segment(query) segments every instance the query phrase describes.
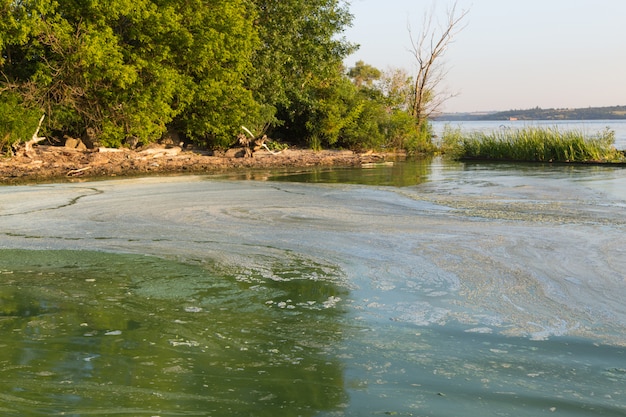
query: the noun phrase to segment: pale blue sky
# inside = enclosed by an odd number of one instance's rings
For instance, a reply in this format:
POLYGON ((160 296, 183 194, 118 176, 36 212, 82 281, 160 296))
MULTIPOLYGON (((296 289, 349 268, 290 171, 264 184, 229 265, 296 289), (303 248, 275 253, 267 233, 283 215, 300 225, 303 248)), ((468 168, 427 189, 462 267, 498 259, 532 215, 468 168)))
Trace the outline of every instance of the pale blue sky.
MULTIPOLYGON (((535 107, 550 108, 626 105, 626 0, 458 0, 458 8, 469 11, 465 21, 467 25, 456 37, 445 57, 448 74, 444 82, 448 89, 459 94, 445 104, 443 111, 473 111, 523 109, 535 107)), ((346 60, 346 65, 351 66, 359 59, 382 70, 392 67, 414 70, 414 59, 409 51, 411 45, 407 27, 409 22, 414 33, 419 32, 424 12, 434 5, 442 17, 453 0, 351 0, 350 10, 354 16, 353 26, 345 34, 348 40, 360 44, 360 50, 346 60)))

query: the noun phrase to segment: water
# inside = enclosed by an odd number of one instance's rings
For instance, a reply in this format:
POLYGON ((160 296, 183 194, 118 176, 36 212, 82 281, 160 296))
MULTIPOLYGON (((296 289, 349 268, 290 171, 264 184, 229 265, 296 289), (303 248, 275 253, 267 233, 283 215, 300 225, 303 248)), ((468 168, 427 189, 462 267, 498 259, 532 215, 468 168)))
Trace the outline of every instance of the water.
POLYGON ((385 416, 535 416, 539 414, 621 416, 626 413, 626 309, 624 303, 626 171, 616 168, 510 164, 460 164, 437 160, 351 170, 320 170, 246 173, 247 180, 197 176, 0 187, 0 413, 4 416, 226 416, 385 416))
MULTIPOLYGON (((233 277, 213 276, 205 267, 143 256, 81 251, 33 251, 7 250, 2 255, 0 270, 4 272, 2 291, 2 347, 3 351, 0 404, 1 415, 129 415, 277 415, 311 414, 311 409, 324 410, 335 408, 344 398, 342 364, 327 351, 341 339, 341 325, 335 318, 341 311, 337 308, 326 308, 324 304, 346 293, 332 282, 332 273, 324 266, 306 265, 310 274, 280 281, 282 285, 251 285, 233 277), (283 309, 279 303, 289 299, 295 300, 283 309), (316 279, 322 269, 325 276, 316 279)), ((293 273, 274 265, 274 273, 289 276, 293 273)))
POLYGON ((449 126, 453 128, 461 128, 462 131, 469 132, 488 132, 500 129, 518 129, 530 126, 551 127, 555 127, 562 131, 572 130, 581 132, 591 136, 603 131, 607 128, 615 132, 615 148, 622 150, 626 150, 626 120, 620 119, 616 120, 586 120, 582 121, 572 120, 552 121, 546 120, 526 121, 522 120, 516 121, 474 121, 452 122, 434 122, 433 125, 436 135, 441 136, 445 126, 449 126))

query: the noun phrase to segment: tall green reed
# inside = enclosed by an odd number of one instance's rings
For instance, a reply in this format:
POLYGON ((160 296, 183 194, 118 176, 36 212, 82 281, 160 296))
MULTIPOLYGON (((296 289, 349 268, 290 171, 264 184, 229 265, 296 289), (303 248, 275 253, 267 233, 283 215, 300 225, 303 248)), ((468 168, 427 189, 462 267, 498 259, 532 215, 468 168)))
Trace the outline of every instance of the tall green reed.
POLYGON ((447 154, 457 159, 476 159, 543 162, 625 162, 624 154, 614 147, 616 133, 608 128, 591 135, 587 135, 579 130, 560 130, 556 127, 540 127, 532 126, 518 129, 501 129, 489 133, 479 132, 464 134, 458 129, 444 129, 442 150, 447 154))

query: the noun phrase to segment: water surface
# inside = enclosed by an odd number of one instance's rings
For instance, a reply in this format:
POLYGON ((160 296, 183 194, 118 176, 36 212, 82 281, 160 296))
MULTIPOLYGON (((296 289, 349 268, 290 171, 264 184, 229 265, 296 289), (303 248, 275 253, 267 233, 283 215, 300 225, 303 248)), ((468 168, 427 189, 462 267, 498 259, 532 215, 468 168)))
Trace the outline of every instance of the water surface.
POLYGON ((624 171, 612 168, 498 164, 457 164, 438 161, 380 166, 360 170, 260 173, 252 181, 198 176, 0 187, 0 348, 0 412, 6 416, 91 415, 150 416, 297 416, 427 415, 432 416, 535 416, 541 414, 622 416, 626 411, 626 308, 623 304, 626 265, 624 171))

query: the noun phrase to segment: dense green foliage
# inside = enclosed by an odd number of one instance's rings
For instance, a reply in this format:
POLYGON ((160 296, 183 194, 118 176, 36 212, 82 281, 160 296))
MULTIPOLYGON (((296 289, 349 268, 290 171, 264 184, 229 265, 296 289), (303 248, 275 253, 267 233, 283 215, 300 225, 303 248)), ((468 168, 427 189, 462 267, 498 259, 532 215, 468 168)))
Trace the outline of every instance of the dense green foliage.
MULTIPOLYGON (((341 62, 356 48, 340 36, 352 18, 343 0, 185 0, 84 0, 0 0, 0 147, 6 150, 13 143, 26 140, 33 134, 42 113, 47 115, 41 134, 60 141, 65 135, 83 138, 89 146, 116 146, 157 141, 171 131, 194 143, 214 147, 232 145, 243 124, 256 134, 267 133, 275 138, 292 143, 353 148, 401 147, 416 150, 425 149, 430 142, 428 132, 418 132, 398 91, 389 88, 381 72, 361 62, 347 73, 341 62)), ((406 76, 400 83, 405 95, 412 82, 406 76)))
POLYGON ((518 161, 541 162, 624 162, 624 154, 614 148, 614 132, 608 129, 589 136, 582 132, 573 130, 561 131, 557 128, 527 127, 520 129, 502 129, 489 133, 477 132, 467 135, 463 135, 460 130, 446 128, 443 136, 444 148, 448 154, 459 159, 476 159, 518 161))
POLYGON ((19 141, 30 137, 38 126, 39 112, 35 109, 28 108, 22 103, 20 97, 15 94, 9 92, 5 92, 0 95, 0 150, 5 149, 9 149, 11 145, 19 141))
POLYGON ((254 69, 250 77, 250 87, 254 92, 256 100, 263 106, 265 114, 271 114, 274 118, 261 121, 277 126, 283 126, 283 135, 292 136, 301 134, 302 120, 306 118, 309 112, 320 104, 315 94, 321 87, 333 85, 341 76, 342 61, 355 47, 340 37, 341 32, 349 25, 352 17, 349 13, 346 5, 337 0, 312 0, 308 1, 294 0, 253 0, 257 7, 258 15, 257 29, 262 46, 255 51, 252 60, 254 69))
POLYGON ((403 149, 411 153, 433 152, 432 134, 429 122, 418 126, 417 121, 409 111, 413 85, 412 78, 403 71, 397 70, 382 72, 362 62, 358 63, 347 72, 352 84, 345 79, 330 89, 322 90, 325 95, 320 93, 323 105, 309 122, 310 130, 321 145, 339 146, 355 149, 403 149))
POLYGON ((104 144, 117 146, 125 139, 134 137, 144 142, 155 141, 165 132, 168 124, 175 124, 192 138, 214 138, 219 140, 233 135, 238 124, 243 122, 246 115, 255 113, 255 103, 244 83, 245 74, 250 66, 250 57, 259 42, 252 25, 254 14, 245 0, 186 1, 164 0, 68 1, 32 0, 19 2, 5 1, 3 12, 9 15, 9 24, 2 27, 4 43, 2 53, 3 90, 19 94, 26 105, 39 108, 48 115, 46 129, 50 135, 56 133, 82 137, 88 129, 104 144))

